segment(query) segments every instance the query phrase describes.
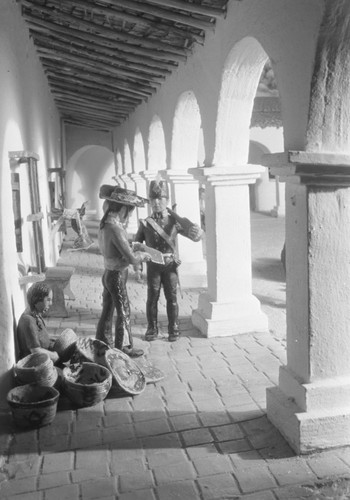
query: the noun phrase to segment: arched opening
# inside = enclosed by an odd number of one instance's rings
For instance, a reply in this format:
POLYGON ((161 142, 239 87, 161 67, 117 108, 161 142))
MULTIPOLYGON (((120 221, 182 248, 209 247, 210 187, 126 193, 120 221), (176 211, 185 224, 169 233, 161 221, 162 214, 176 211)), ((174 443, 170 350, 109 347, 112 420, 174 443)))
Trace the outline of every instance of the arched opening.
POLYGON ((201 122, 200 110, 195 95, 191 90, 182 94, 179 99, 176 108, 173 123, 172 148, 171 151, 171 168, 175 170, 185 170, 197 166, 198 157, 199 141, 201 122))
POLYGON ((115 173, 113 153, 105 147, 92 145, 83 147, 72 156, 67 163, 66 172, 66 180, 67 208, 73 208, 80 207, 83 202, 88 200, 89 202, 87 209, 91 214, 95 213, 94 218, 102 216, 101 209, 101 204, 98 196, 99 192, 99 186, 104 183, 110 183, 115 173))
POLYGON ((264 65, 268 57, 259 42, 251 37, 247 37, 235 45, 227 57, 222 77, 222 83, 219 100, 218 115, 216 127, 216 143, 214 157, 214 164, 219 167, 229 167, 247 162, 249 146, 249 130, 256 91, 264 65))
POLYGON ((124 174, 128 174, 132 173, 133 169, 132 168, 132 159, 129 145, 127 141, 125 139, 124 144, 124 174))
POLYGON ((134 143, 133 156, 134 172, 140 172, 145 170, 146 168, 146 162, 144 145, 143 138, 141 132, 139 128, 136 129, 134 143))
POLYGON ((153 171, 157 171, 166 169, 167 163, 167 157, 166 152, 164 132, 162 123, 159 117, 155 116, 152 121, 150 125, 149 131, 148 146, 148 170, 153 171))

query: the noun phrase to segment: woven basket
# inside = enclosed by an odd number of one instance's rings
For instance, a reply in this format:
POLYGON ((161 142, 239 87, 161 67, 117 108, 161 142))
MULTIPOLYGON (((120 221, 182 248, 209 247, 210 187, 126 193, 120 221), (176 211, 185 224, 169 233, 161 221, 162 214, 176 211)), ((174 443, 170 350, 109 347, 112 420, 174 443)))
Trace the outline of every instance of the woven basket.
POLYGON ((64 391, 73 404, 79 407, 93 406, 104 400, 108 393, 112 385, 112 376, 109 370, 102 366, 92 363, 85 362, 78 365, 72 365, 63 369, 64 387, 64 391))
POLYGON ((58 375, 52 361, 47 353, 41 353, 37 353, 31 354, 20 360, 14 367, 14 372, 16 385, 35 384, 42 386, 53 386, 56 382, 58 375))
POLYGON ((61 361, 64 362, 68 361, 74 353, 76 345, 78 338, 75 332, 71 328, 66 328, 55 341, 53 348, 54 352, 55 350, 59 356, 61 361))
POLYGON ((35 428, 44 426, 49 424, 54 420, 57 409, 57 404, 59 397, 59 393, 55 388, 33 385, 25 385, 13 388, 7 395, 7 401, 12 413, 13 419, 16 425, 23 428, 35 428))
POLYGON ((145 388, 146 382, 144 373, 134 361, 120 350, 113 348, 109 348, 107 344, 97 339, 85 338, 79 338, 77 342, 77 352, 90 361, 106 367, 111 373, 116 386, 123 392, 134 395, 140 394, 145 388))
POLYGON ((127 355, 120 350, 114 348, 110 348, 105 352, 104 360, 105 364, 111 372, 116 385, 128 394, 137 395, 142 393, 146 385, 145 375, 136 363, 127 355))

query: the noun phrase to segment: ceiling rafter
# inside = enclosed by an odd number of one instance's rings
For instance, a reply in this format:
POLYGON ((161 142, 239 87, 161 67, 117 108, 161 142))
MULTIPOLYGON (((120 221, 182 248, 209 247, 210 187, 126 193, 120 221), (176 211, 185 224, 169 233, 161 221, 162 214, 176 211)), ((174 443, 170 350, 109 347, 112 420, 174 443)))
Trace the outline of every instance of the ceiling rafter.
POLYGON ((39 35, 35 35, 36 41, 36 45, 42 49, 47 49, 55 54, 62 54, 63 57, 64 54, 81 57, 82 56, 86 58, 86 61, 90 61, 93 63, 96 61, 108 65, 116 69, 120 72, 120 75, 137 79, 142 79, 147 81, 160 79, 160 81, 171 72, 161 69, 159 70, 155 69, 153 70, 147 67, 143 67, 142 65, 128 64, 123 60, 100 51, 90 50, 83 48, 74 47, 70 44, 64 43, 43 37, 39 35), (135 68, 138 71, 130 71, 135 68))
POLYGON ((52 95, 63 120, 68 123, 99 130, 110 130, 124 122, 138 107, 156 93, 164 82, 192 53, 195 46, 204 43, 206 33, 214 31, 216 21, 225 17, 227 0, 93 0, 16 0, 21 6, 21 11, 43 67, 52 95))
MULTIPOLYGON (((158 9, 157 13, 151 12, 157 10, 153 8, 147 10, 147 6, 138 4, 135 2, 128 2, 128 9, 135 10, 134 4, 138 12, 149 12, 158 18, 157 21, 152 21, 143 16, 133 15, 114 8, 105 7, 100 4, 87 3, 85 0, 60 0, 60 2, 73 7, 80 7, 88 11, 96 12, 107 17, 111 16, 114 19, 119 19, 126 22, 144 25, 152 29, 168 31, 173 32, 182 36, 186 36, 193 39, 199 43, 203 41, 203 36, 189 31, 185 31, 171 25, 162 23, 163 19, 171 20, 184 25, 189 25, 201 31, 206 30, 213 29, 213 24, 209 21, 204 21, 186 16, 177 15, 164 9, 158 9)), ((115 7, 119 2, 113 3, 108 2, 108 5, 112 5, 115 7)))
MULTIPOLYGON (((32 35, 41 34, 62 40, 64 40, 68 43, 90 47, 110 55, 114 55, 117 53, 120 59, 130 63, 141 63, 146 66, 172 70, 178 62, 174 61, 169 61, 165 62, 149 57, 135 55, 121 51, 118 43, 114 43, 111 39, 107 39, 88 33, 82 32, 72 28, 68 28, 23 14, 29 25, 32 35)), ((179 62, 187 60, 185 56, 177 58, 179 62)))
POLYGON ((168 45, 162 41, 154 41, 148 38, 142 38, 138 36, 132 35, 126 32, 122 32, 97 23, 85 20, 73 14, 67 14, 58 8, 47 8, 32 1, 34 0, 21 0, 21 3, 25 6, 38 11, 38 12, 50 15, 56 20, 69 22, 76 25, 81 28, 91 29, 95 32, 99 33, 107 37, 111 37, 123 43, 124 48, 130 51, 137 49, 147 54, 147 52, 143 49, 153 49, 161 51, 163 50, 170 55, 171 53, 179 55, 186 53, 186 50, 182 48, 180 49, 168 45))

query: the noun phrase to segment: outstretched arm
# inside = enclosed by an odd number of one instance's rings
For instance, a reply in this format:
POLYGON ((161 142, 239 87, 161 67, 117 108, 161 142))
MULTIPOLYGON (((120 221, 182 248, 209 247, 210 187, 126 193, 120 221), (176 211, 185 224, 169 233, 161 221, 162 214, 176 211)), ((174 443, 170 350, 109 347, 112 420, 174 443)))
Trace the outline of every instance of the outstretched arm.
POLYGON ((146 252, 136 251, 134 253, 128 241, 126 232, 116 229, 113 234, 113 243, 122 255, 124 260, 129 264, 136 265, 141 262, 150 260, 150 256, 146 252))

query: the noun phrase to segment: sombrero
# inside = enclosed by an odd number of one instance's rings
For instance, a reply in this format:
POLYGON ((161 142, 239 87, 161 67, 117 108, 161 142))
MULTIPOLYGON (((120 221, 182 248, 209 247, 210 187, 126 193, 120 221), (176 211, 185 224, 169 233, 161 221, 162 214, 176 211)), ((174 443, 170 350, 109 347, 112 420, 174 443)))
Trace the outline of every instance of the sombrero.
POLYGON ((131 206, 138 207, 144 207, 149 200, 145 198, 140 197, 133 191, 122 188, 118 186, 102 185, 99 192, 99 198, 118 203, 131 206))

